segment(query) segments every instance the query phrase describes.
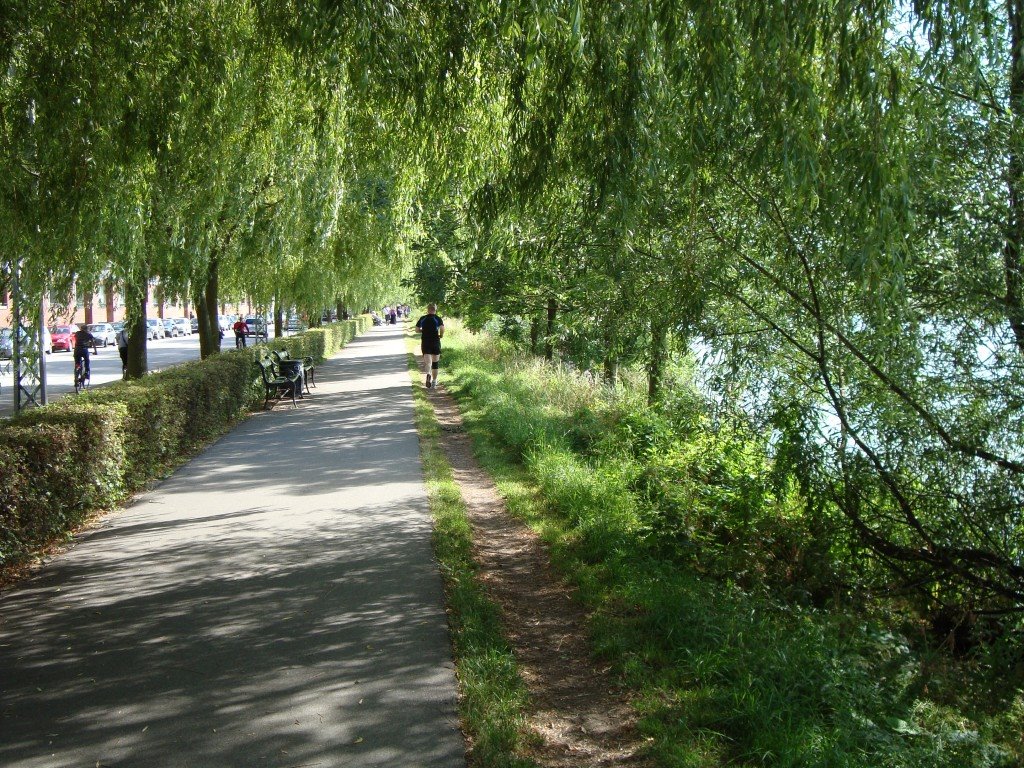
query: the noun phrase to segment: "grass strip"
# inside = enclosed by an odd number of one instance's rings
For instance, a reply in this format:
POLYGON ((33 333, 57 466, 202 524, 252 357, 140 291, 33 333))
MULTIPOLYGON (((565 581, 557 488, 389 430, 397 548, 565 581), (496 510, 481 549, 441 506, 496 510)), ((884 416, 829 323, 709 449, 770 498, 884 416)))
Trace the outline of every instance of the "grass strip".
POLYGON ((410 353, 409 366, 414 382, 414 407, 427 492, 434 523, 433 545, 444 581, 460 696, 459 705, 462 722, 470 744, 469 765, 484 768, 531 768, 537 764, 520 755, 527 742, 525 725, 528 695, 502 628, 499 609, 487 596, 477 577, 477 567, 472 556, 472 535, 465 505, 449 464, 440 446, 440 430, 431 405, 423 388, 415 357, 410 353))

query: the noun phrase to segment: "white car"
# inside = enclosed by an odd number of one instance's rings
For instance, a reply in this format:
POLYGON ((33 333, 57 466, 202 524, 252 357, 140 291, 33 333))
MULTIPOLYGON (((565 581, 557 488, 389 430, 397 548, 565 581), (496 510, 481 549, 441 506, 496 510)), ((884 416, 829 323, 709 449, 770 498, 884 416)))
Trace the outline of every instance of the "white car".
POLYGON ((147 326, 147 339, 155 340, 164 338, 164 328, 162 322, 159 318, 147 318, 146 322, 147 326))
POLYGON ((189 320, 182 317, 172 318, 177 334, 183 336, 192 335, 192 328, 189 320))
MULTIPOLYGON (((13 355, 13 335, 10 328, 0 329, 0 359, 10 359, 13 355)), ((48 328, 44 327, 43 332, 43 346, 44 352, 48 354, 52 352, 52 343, 51 334, 48 328)), ((30 347, 35 348, 35 337, 31 337, 22 343, 30 347)))
POLYGON ((96 345, 105 347, 109 344, 116 344, 116 332, 111 323, 93 323, 87 325, 86 329, 94 336, 96 345))

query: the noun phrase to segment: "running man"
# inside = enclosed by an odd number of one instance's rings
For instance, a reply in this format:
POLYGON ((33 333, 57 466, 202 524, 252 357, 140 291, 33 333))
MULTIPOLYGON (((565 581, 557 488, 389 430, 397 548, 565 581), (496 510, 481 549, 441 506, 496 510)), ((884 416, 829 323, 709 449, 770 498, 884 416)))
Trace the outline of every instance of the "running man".
POLYGON ((416 324, 416 329, 421 335, 421 350, 423 357, 423 365, 426 370, 426 388, 430 389, 436 386, 438 375, 439 362, 441 351, 441 338, 444 334, 444 327, 443 320, 436 313, 436 304, 430 303, 427 309, 427 314, 420 317, 416 324))

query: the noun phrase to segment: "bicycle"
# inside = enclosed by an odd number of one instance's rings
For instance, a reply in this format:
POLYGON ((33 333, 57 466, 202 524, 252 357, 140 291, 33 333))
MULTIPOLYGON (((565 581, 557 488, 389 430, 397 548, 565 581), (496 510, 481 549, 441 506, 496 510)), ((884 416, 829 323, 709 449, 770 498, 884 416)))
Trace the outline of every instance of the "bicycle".
POLYGON ((84 389, 88 388, 90 381, 90 373, 84 364, 84 359, 80 358, 75 360, 74 369, 73 381, 76 394, 80 393, 84 389))

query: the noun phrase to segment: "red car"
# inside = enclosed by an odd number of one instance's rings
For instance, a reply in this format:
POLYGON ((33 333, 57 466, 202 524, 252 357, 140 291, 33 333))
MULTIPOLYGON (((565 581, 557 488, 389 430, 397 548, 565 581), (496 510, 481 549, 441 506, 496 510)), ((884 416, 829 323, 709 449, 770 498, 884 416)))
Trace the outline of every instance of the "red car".
POLYGON ((71 352, 73 349, 73 334, 78 328, 74 326, 61 325, 52 327, 50 330, 53 351, 64 350, 71 352))

